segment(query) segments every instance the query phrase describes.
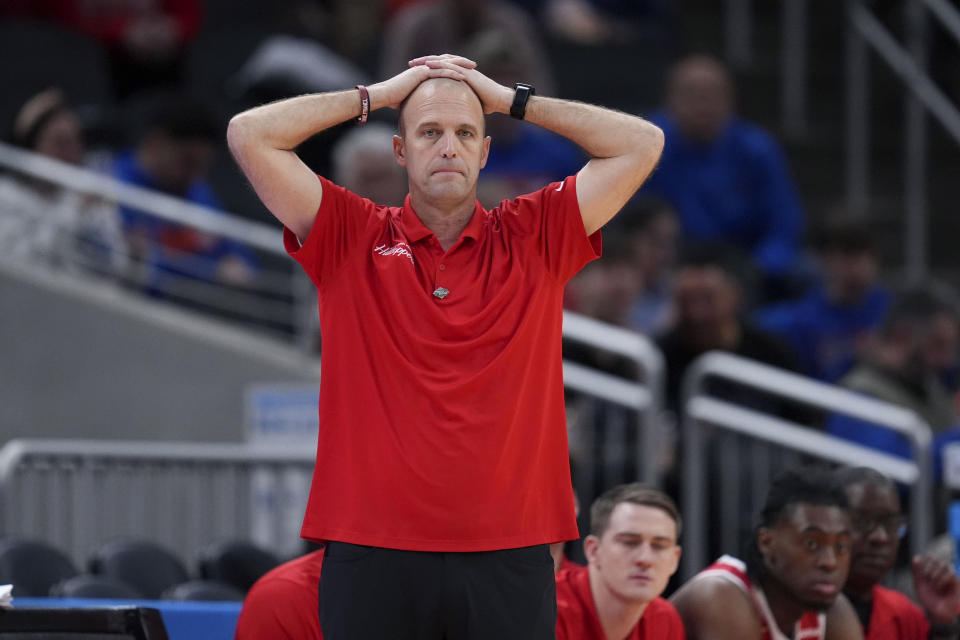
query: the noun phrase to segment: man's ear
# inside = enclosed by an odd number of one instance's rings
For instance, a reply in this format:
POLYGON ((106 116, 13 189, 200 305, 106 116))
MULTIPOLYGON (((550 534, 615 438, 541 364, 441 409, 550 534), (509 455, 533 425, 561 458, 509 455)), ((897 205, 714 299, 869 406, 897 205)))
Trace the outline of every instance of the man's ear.
POLYGON ((756 543, 764 562, 768 562, 768 558, 772 557, 772 549, 774 538, 773 532, 769 529, 765 527, 761 527, 757 530, 756 537, 756 543))
POLYGON ((583 547, 584 545, 584 552, 587 559, 590 564, 595 564, 597 560, 599 545, 599 539, 594 535, 588 535, 584 540, 583 547))
POLYGON ((480 169, 484 168, 487 162, 489 156, 489 152, 491 141, 491 136, 486 136, 483 140, 483 151, 480 163, 480 169))
POLYGON ((682 553, 682 548, 678 544, 674 550, 674 556, 672 566, 670 573, 671 576, 677 571, 682 553))
POLYGON ((404 145, 404 141, 402 137, 398 135, 393 135, 393 151, 397 164, 402 167, 406 167, 406 161, 404 145))

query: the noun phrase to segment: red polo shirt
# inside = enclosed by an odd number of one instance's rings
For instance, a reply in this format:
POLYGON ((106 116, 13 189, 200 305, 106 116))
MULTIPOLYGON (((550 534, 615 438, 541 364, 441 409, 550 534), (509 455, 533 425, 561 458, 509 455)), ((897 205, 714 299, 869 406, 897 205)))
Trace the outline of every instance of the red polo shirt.
POLYGON ((575 177, 485 211, 479 204, 457 242, 447 252, 411 208, 409 196, 403 208, 380 207, 322 178, 323 198, 315 222, 302 247, 289 230, 284 231, 287 251, 301 264, 318 289, 322 342, 317 461, 301 535, 307 538, 421 551, 483 551, 562 541, 577 537, 569 470, 563 395, 561 352, 562 295, 565 282, 600 253, 600 234, 586 236, 577 202, 575 177))
MULTIPOLYGON (((584 566, 571 569, 565 569, 558 573, 556 579, 558 613, 556 631, 557 640, 607 640, 598 615, 590 586, 589 569, 584 566)), ((663 598, 656 598, 648 604, 637 624, 625 640, 685 640, 685 632, 681 618, 673 606, 663 598)))
POLYGON ((234 640, 319 640, 323 639, 318 617, 318 584, 320 580, 324 550, 318 550, 285 563, 273 569, 256 581, 245 598, 237 623, 234 640))
POLYGON ((921 609, 908 598, 900 592, 875 585, 872 591, 872 609, 868 629, 865 635, 866 640, 927 640, 930 628, 929 622, 921 609))

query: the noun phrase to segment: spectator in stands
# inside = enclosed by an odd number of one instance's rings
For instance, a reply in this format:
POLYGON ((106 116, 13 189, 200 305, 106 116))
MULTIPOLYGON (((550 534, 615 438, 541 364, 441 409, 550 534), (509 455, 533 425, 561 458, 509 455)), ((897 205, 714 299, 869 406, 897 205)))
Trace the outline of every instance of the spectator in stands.
POLYGON ((873 469, 862 467, 838 470, 836 481, 839 488, 844 491, 849 502, 852 526, 850 573, 843 590, 856 610, 867 640, 918 640, 955 639, 960 637, 960 620, 957 615, 960 602, 960 582, 949 564, 930 557, 916 557, 911 561, 914 587, 919 606, 897 591, 879 585, 895 565, 900 543, 906 531, 905 519, 902 513, 897 488, 891 480, 873 469))
POLYGON ((640 290, 632 303, 629 313, 628 326, 651 337, 659 337, 673 324, 672 309, 672 291, 679 239, 679 227, 677 214, 669 204, 663 200, 644 198, 630 202, 618 218, 632 249, 634 262, 640 281, 640 290))
POLYGON ((625 327, 628 325, 631 306, 640 291, 641 282, 636 265, 632 246, 622 236, 612 235, 605 239, 604 254, 602 258, 586 266, 568 285, 570 290, 566 294, 569 308, 607 323, 625 327))
POLYGON ((332 151, 333 177, 338 184, 376 203, 391 206, 402 206, 407 192, 407 183, 405 173, 397 166, 393 153, 393 144, 394 128, 382 123, 370 123, 364 127, 352 129, 338 140, 332 151))
POLYGON ((201 0, 5 0, 5 8, 9 14, 30 16, 54 20, 105 43, 110 60, 116 97, 121 100, 143 89, 176 88, 182 79, 183 58, 186 45, 199 29, 202 15, 201 0))
POLYGON ((556 634, 558 640, 605 640, 609 638, 683 640, 684 632, 682 622, 673 607, 660 596, 678 566, 681 550, 678 544, 681 522, 679 512, 672 500, 660 491, 638 483, 617 486, 609 490, 595 500, 591 507, 591 532, 583 543, 589 565, 561 570, 557 576, 557 619, 556 634))
POLYGON ((742 640, 746 638, 821 638, 825 640, 855 640, 863 638, 855 611, 841 592, 850 567, 851 522, 844 493, 832 486, 829 474, 824 470, 801 469, 787 471, 776 478, 769 491, 745 562, 728 555, 723 556, 680 588, 670 599, 683 621, 689 640, 742 640))
POLYGON ((868 225, 860 221, 834 219, 825 224, 814 242, 823 282, 799 300, 781 303, 761 310, 755 316, 758 325, 780 336, 792 345, 807 374, 829 381, 836 381, 851 368, 855 360, 866 352, 889 306, 891 294, 878 281, 878 255, 868 225))
MULTIPOLYGON (((114 176, 126 183, 159 191, 192 203, 215 209, 220 208, 219 201, 206 178, 223 134, 213 117, 202 105, 186 98, 164 97, 153 106, 135 148, 122 152, 114 162, 114 176)), ((121 211, 125 230, 134 258, 146 264, 146 274, 142 276, 147 291, 156 296, 171 295, 181 280, 190 279, 234 285, 244 285, 252 282, 257 264, 252 254, 238 243, 189 227, 163 220, 138 210, 125 207, 121 211)))
MULTIPOLYGON (((841 386, 912 409, 937 433, 958 426, 954 398, 947 381, 954 375, 960 341, 960 317, 951 293, 940 287, 929 285, 905 290, 895 298, 878 334, 876 344, 859 359, 855 367, 840 382, 841 386)), ((831 433, 902 457, 911 457, 907 440, 897 432, 852 418, 834 416, 827 425, 831 433)))
MULTIPOLYGON (((501 202, 535 190, 544 184, 562 180, 578 171, 583 165, 586 158, 577 146, 560 136, 524 121, 500 115, 487 117, 487 132, 491 139, 489 157, 478 182, 478 198, 485 207, 492 208, 501 202)), ((504 30, 491 30, 479 35, 472 44, 469 57, 476 60, 479 66, 487 70, 488 76, 502 85, 512 87, 518 82, 528 82, 534 72, 517 53, 515 45, 504 30)))
MULTIPOLYGON (((43 264, 73 271, 79 270, 114 276, 122 273, 127 262, 125 244, 115 206, 100 199, 62 188, 53 183, 12 172, 0 176, 0 259, 13 262, 43 264)), ((84 159, 84 144, 78 119, 59 89, 48 89, 32 97, 17 112, 8 140, 18 147, 69 165, 80 166, 84 159)))
POLYGON ((679 213, 685 241, 719 241, 732 243, 751 256, 766 278, 764 296, 778 294, 781 288, 788 286, 795 263, 803 224, 802 210, 781 150, 770 135, 756 126, 738 118, 734 112, 734 91, 729 72, 718 60, 701 55, 681 59, 669 75, 665 109, 650 118, 664 130, 668 141, 661 162, 641 193, 663 197, 673 205, 679 213))
POLYGON ((318 591, 324 553, 322 548, 275 567, 257 580, 246 596, 237 623, 234 640, 323 640, 317 613, 318 591))
MULTIPOLYGON (((754 326, 743 318, 744 269, 736 253, 725 247, 715 246, 702 246, 689 249, 678 265, 673 289, 674 327, 658 341, 667 364, 666 391, 668 405, 677 408, 682 381, 687 368, 697 357, 711 350, 722 350, 785 369, 797 370, 797 362, 788 346, 775 336, 754 326)), ((747 391, 737 391, 717 383, 716 392, 726 397, 761 408, 757 396, 747 391)))
POLYGON ((529 14, 506 0, 426 0, 403 7, 386 24, 381 52, 380 76, 389 77, 405 69, 409 60, 437 51, 456 53, 472 53, 478 40, 487 37, 487 32, 502 32, 516 56, 519 67, 531 75, 521 80, 535 86, 539 95, 555 95, 555 84, 544 45, 529 14))

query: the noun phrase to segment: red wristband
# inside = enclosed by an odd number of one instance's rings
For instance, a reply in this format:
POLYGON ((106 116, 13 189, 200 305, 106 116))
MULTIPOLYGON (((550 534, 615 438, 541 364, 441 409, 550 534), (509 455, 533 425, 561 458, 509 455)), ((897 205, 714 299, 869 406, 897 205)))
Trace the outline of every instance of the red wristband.
POLYGON ((360 92, 361 106, 361 112, 356 121, 357 125, 362 125, 366 124, 370 110, 370 100, 368 90, 364 85, 359 84, 354 87, 360 92))

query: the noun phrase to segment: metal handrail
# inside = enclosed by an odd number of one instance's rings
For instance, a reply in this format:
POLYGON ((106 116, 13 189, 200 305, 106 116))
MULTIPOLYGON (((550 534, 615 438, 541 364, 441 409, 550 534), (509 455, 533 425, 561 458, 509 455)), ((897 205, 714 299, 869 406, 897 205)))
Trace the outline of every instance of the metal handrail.
POLYGON ((280 232, 275 226, 243 219, 215 209, 195 204, 149 189, 128 184, 109 176, 68 164, 0 142, 0 166, 83 193, 99 197, 132 208, 146 212, 166 220, 236 240, 255 248, 278 255, 285 255, 280 232))
POLYGON ((854 3, 850 11, 850 21, 855 30, 889 66, 955 140, 960 144, 960 111, 945 94, 914 61, 904 47, 902 47, 877 18, 860 3, 854 3))
POLYGON ((630 359, 636 366, 638 384, 632 385, 612 376, 600 379, 601 374, 593 373, 589 383, 578 366, 564 362, 565 384, 578 389, 637 410, 637 461, 642 464, 642 480, 658 487, 660 482, 656 461, 660 445, 656 425, 663 412, 665 366, 663 356, 657 347, 644 335, 605 323, 565 309, 563 317, 563 337, 567 339, 587 344, 630 359))
POLYGON ((706 463, 704 454, 703 427, 708 425, 833 461, 874 467, 894 479, 910 485, 911 548, 917 553, 929 539, 932 529, 931 489, 933 485, 930 449, 932 438, 930 427, 914 412, 899 406, 724 352, 708 352, 693 362, 684 376, 682 393, 683 419, 683 485, 684 549, 683 564, 686 576, 705 566, 706 463), (912 449, 912 460, 908 461, 852 442, 817 432, 803 425, 755 411, 708 395, 704 384, 710 377, 727 379, 752 388, 821 409, 850 416, 891 429, 907 437, 912 449))

